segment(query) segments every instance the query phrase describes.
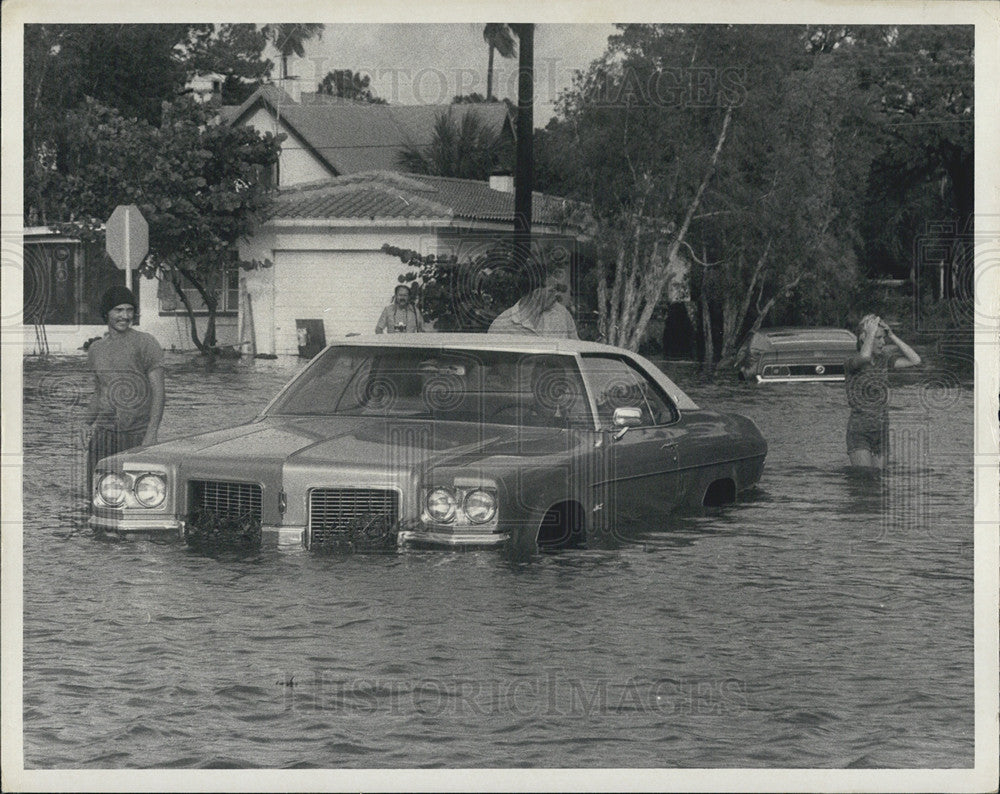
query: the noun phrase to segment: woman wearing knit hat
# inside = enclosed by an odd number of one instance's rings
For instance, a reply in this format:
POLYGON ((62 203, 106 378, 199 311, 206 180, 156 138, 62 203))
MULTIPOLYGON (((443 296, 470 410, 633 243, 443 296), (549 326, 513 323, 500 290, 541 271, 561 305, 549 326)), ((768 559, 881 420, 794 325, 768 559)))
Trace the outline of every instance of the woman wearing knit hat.
POLYGON ((108 333, 88 347, 88 365, 94 374, 94 393, 86 411, 85 422, 91 431, 87 458, 88 493, 92 491, 93 472, 99 460, 130 448, 155 444, 164 406, 165 389, 162 348, 153 336, 132 328, 138 303, 133 293, 123 286, 114 286, 103 294, 100 306, 101 313, 108 325, 108 333))

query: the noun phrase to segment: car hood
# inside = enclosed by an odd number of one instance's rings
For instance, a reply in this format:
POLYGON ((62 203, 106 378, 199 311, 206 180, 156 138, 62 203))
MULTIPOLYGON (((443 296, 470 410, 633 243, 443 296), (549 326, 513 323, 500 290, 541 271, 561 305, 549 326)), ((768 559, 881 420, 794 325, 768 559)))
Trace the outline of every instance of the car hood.
POLYGON ((175 463, 190 467, 196 461, 199 469, 214 463, 230 467, 252 462, 257 465, 293 463, 302 466, 336 463, 364 468, 398 468, 402 463, 415 467, 427 463, 460 462, 487 456, 517 455, 521 457, 546 455, 565 446, 566 431, 552 428, 515 427, 469 423, 390 419, 374 417, 269 417, 249 424, 168 441, 142 450, 124 453, 130 463, 175 463))

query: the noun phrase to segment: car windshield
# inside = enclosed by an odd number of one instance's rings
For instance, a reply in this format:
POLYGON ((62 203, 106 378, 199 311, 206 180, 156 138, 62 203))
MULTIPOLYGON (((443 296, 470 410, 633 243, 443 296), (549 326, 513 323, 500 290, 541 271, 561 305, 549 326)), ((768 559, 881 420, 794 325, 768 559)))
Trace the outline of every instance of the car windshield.
POLYGON ((545 427, 593 427, 593 421, 575 358, 567 355, 372 346, 340 346, 327 349, 290 387, 267 413, 271 415, 366 416, 470 422, 545 427))

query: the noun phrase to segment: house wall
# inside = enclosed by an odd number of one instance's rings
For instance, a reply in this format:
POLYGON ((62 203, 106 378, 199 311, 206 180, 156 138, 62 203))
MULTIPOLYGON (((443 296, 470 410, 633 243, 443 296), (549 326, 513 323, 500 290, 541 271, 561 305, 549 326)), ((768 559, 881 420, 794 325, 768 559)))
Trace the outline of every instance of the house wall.
MULTIPOLYGON (((87 341, 104 335, 108 330, 106 325, 89 324, 36 326, 30 324, 22 326, 23 353, 30 355, 39 355, 45 353, 56 355, 84 355, 83 346, 87 341)), ((154 336, 163 349, 181 352, 198 350, 191 339, 189 321, 186 315, 160 316, 155 283, 144 278, 139 286, 140 320, 135 327, 154 336)), ((216 334, 219 345, 234 345, 238 340, 238 317, 216 317, 216 334)), ((204 334, 207 318, 196 317, 200 336, 204 334)))
POLYGON ((399 276, 411 270, 398 259, 380 251, 385 243, 426 253, 437 251, 438 239, 435 230, 417 227, 403 228, 301 227, 278 231, 273 228, 263 230, 241 246, 242 258, 271 259, 274 267, 248 272, 243 277, 243 288, 251 303, 252 325, 246 312, 244 339, 254 338, 257 354, 299 355, 296 320, 322 320, 326 343, 351 334, 373 333, 381 311, 390 301, 399 276))
MULTIPOLYGON (((156 285, 151 284, 149 290, 152 294, 152 299, 148 301, 152 308, 147 311, 147 303, 145 296, 139 299, 144 306, 140 329, 152 334, 165 350, 186 351, 196 351, 197 347, 192 340, 190 330, 190 321, 186 314, 160 315, 155 293, 156 285)), ((237 334, 238 316, 216 316, 216 339, 219 346, 235 345, 238 340, 237 334)), ((204 334, 207 324, 207 316, 195 316, 200 340, 204 338, 204 334)))
POLYGON ((312 153, 305 149, 302 143, 292 135, 288 127, 264 108, 260 108, 247 119, 245 123, 259 132, 284 133, 288 136, 282 144, 279 159, 279 186, 283 187, 328 178, 331 174, 312 153))

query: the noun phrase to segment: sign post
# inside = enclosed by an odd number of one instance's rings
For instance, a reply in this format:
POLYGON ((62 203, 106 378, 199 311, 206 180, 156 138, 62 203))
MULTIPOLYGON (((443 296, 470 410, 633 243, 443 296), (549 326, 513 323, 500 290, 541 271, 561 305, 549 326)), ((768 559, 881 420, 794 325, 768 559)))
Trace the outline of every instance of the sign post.
POLYGON ((148 224, 136 205, 118 205, 106 223, 106 251, 118 268, 125 270, 125 287, 131 290, 131 270, 142 262, 148 251, 148 224))

